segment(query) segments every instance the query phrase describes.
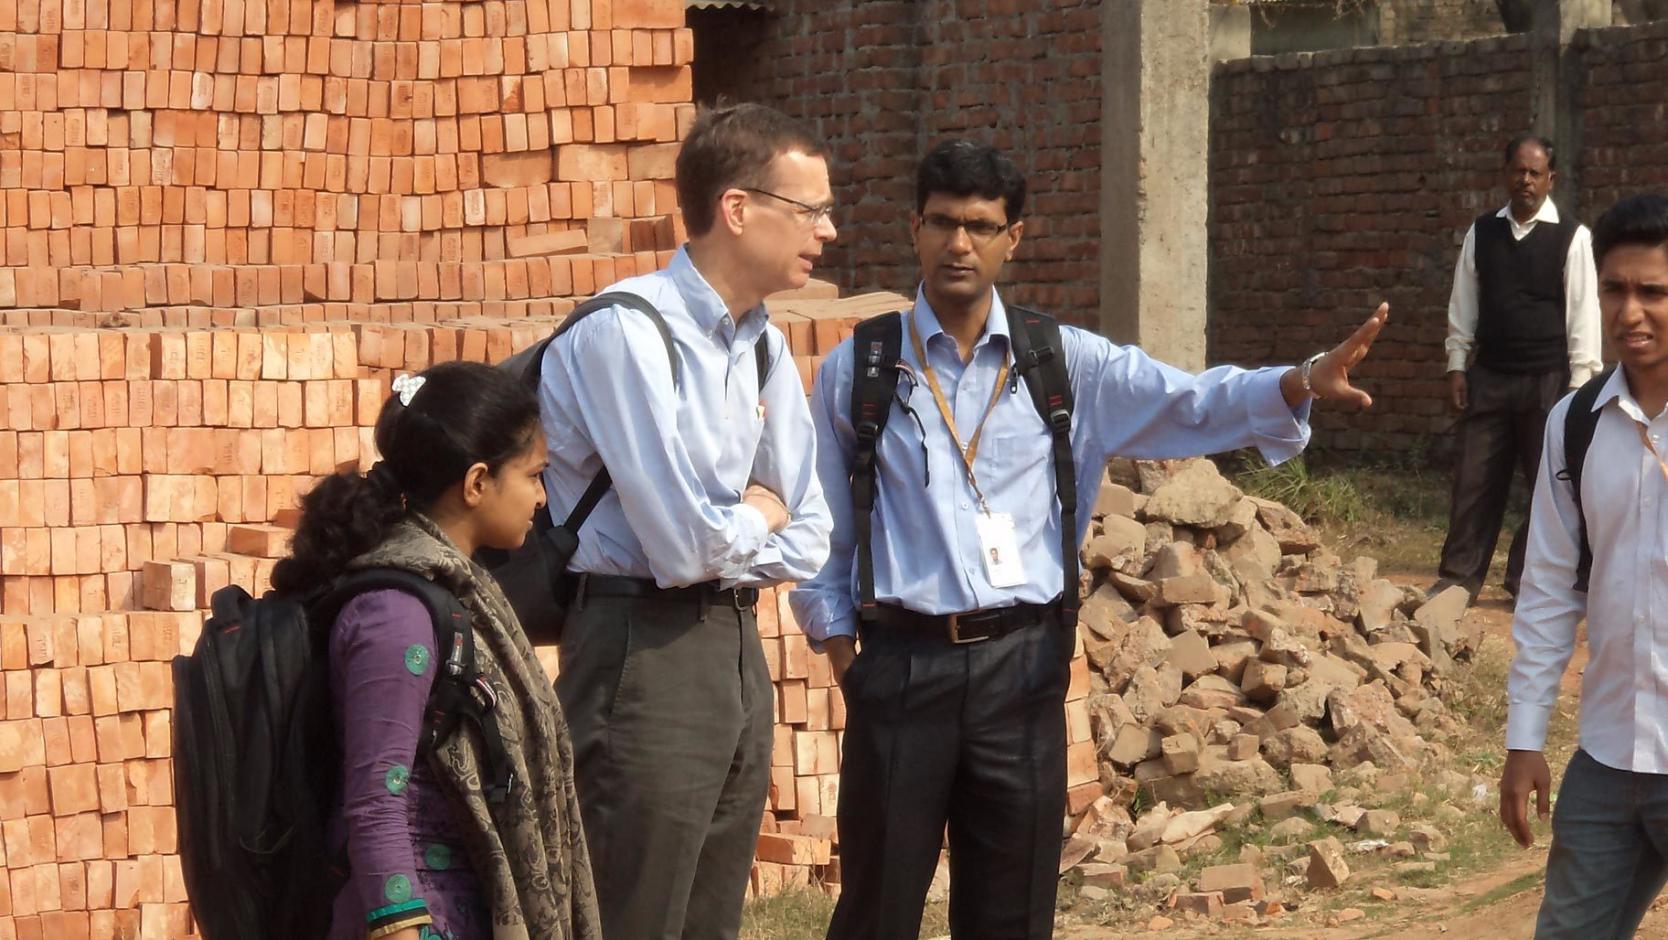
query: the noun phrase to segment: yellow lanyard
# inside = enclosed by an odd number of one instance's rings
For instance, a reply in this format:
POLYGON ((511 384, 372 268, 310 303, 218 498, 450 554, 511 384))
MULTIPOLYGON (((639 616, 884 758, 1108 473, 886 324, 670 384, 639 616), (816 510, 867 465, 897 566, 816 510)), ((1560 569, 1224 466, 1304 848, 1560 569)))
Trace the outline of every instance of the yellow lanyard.
POLYGON ((1005 360, 997 379, 992 396, 969 443, 962 445, 951 409, 938 381, 934 370, 928 361, 914 318, 911 316, 909 330, 913 351, 944 421, 960 456, 969 483, 979 501, 981 510, 990 515, 988 503, 978 484, 974 467, 974 462, 983 430, 998 401, 1011 369, 1011 363, 1005 360))
POLYGON ((1644 425, 1634 422, 1642 444, 1655 459, 1665 479, 1668 479, 1668 464, 1650 441, 1644 425))

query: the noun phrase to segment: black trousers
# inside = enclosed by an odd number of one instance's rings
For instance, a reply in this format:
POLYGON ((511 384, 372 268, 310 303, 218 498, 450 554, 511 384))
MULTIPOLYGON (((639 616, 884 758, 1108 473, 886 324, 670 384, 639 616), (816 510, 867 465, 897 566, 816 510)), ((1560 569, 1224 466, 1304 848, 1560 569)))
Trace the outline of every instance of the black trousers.
MULTIPOLYGON (((1568 369, 1522 374, 1501 372, 1475 365, 1467 373, 1469 404, 1457 427, 1458 445, 1451 501, 1449 527, 1440 562, 1439 578, 1462 585, 1475 596, 1485 582, 1501 527, 1511 484, 1516 470, 1520 468, 1532 493, 1540 460, 1547 413, 1568 390, 1568 369)), ((1523 570, 1528 522, 1526 518, 1511 541, 1504 584, 1515 595, 1523 570)))
POLYGON ((842 892, 827 936, 844 940, 917 940, 928 890, 948 826, 951 880, 950 917, 952 935, 960 940, 1051 937, 1066 791, 1064 702, 1074 636, 1053 620, 996 638, 958 647, 946 639, 875 628, 865 634, 859 655, 843 680, 847 717, 838 806, 842 892))
POLYGON ((617 597, 589 597, 567 615, 556 686, 575 747, 577 787, 600 902, 603 934, 611 940, 736 938, 768 789, 772 745, 773 693, 753 612, 727 605, 617 597))

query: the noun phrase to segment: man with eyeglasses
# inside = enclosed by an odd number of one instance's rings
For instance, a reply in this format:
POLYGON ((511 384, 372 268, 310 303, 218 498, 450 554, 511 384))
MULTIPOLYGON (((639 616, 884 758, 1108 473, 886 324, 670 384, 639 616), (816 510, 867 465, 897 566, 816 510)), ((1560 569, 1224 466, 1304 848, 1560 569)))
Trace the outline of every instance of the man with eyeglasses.
POLYGON ((1080 544, 1108 457, 1173 458, 1254 446, 1273 462, 1296 455, 1307 442, 1309 401, 1318 397, 1366 406, 1371 399, 1348 380, 1389 315, 1383 305, 1343 343, 1295 368, 1244 370, 1224 366, 1193 376, 1074 327, 1059 331, 1074 406, 1067 459, 1077 486, 1076 530, 1065 540, 1056 495, 1055 438, 1025 389, 1039 374, 1014 361, 1036 318, 1005 305, 994 284, 1021 242, 1026 184, 1015 164, 990 146, 954 139, 932 148, 919 166, 911 233, 922 276, 916 303, 900 317, 895 410, 874 444, 877 484, 865 557, 854 499, 854 358, 861 354, 864 373, 892 366, 847 341, 825 360, 812 395, 819 472, 834 521, 830 560, 790 596, 794 611, 812 642, 828 655, 848 705, 838 810, 842 891, 829 931, 830 938, 915 938, 947 827, 950 853, 950 928, 957 938, 1038 938, 1051 936, 1066 787, 1064 702, 1075 638, 1076 584, 1065 597, 1063 543, 1080 544))
POLYGON ((595 876, 604 935, 613 940, 736 937, 769 783, 774 695, 753 613, 759 587, 814 575, 826 558, 831 520, 809 458, 815 438, 802 387, 780 330, 766 322, 765 296, 805 285, 824 246, 835 238, 825 146, 799 124, 763 105, 743 104, 706 110, 698 116, 676 159, 676 187, 690 238, 665 269, 609 287, 648 300, 666 322, 675 362, 651 317, 624 305, 594 312, 549 347, 541 373, 541 410, 550 452, 546 482, 552 519, 563 519, 605 467, 613 483, 582 528, 570 568, 577 588, 562 633, 557 691, 573 737, 578 793, 595 876), (763 363, 754 344, 764 335, 763 363))

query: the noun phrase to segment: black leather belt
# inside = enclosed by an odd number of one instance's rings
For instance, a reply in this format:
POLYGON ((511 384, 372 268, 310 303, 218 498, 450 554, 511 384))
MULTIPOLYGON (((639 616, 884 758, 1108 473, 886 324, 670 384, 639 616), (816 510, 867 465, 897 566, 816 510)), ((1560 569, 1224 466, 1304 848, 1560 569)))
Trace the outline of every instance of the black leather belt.
POLYGON ((1020 629, 1047 622, 1056 622, 1060 604, 1056 601, 1046 604, 1023 603, 1005 607, 943 615, 922 614, 896 605, 878 604, 866 621, 888 630, 898 630, 945 638, 954 644, 972 643, 1001 636, 1020 629))
POLYGON ((759 602, 758 588, 744 587, 721 589, 715 581, 680 587, 660 588, 654 580, 624 576, 581 573, 573 577, 575 602, 582 603, 585 597, 627 597, 651 599, 664 602, 703 603, 715 606, 729 606, 739 610, 752 608, 759 602))

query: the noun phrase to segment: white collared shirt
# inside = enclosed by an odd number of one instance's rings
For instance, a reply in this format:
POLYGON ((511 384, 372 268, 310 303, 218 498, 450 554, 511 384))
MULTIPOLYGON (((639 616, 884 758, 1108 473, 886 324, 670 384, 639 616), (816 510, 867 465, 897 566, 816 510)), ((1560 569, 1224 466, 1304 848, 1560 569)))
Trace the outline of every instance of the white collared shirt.
POLYGON ((1601 412, 1584 466, 1581 489, 1593 556, 1588 594, 1573 590, 1581 526, 1568 480, 1557 479, 1565 467, 1563 427, 1572 396, 1566 396, 1550 412, 1531 513, 1526 564, 1512 629, 1517 649, 1508 679, 1507 748, 1517 750, 1542 750, 1562 675, 1576 646, 1576 628, 1585 613, 1590 657, 1581 680, 1580 745, 1597 761, 1613 768, 1645 773, 1668 773, 1668 613, 1668 511, 1668 479, 1639 436, 1641 426, 1659 451, 1668 456, 1668 412, 1647 418, 1630 392, 1619 368, 1604 385, 1595 407, 1601 412))
MULTIPOLYGON (((1602 369, 1601 350, 1602 342, 1597 289, 1597 276, 1592 251, 1590 230, 1578 223, 1566 257, 1564 284, 1571 387, 1577 387, 1602 369)), ((1479 290, 1475 252, 1475 227, 1475 223, 1467 231, 1456 267, 1449 307, 1449 330, 1445 345, 1449 371, 1464 371, 1474 344, 1479 312, 1479 290)), ((1529 223, 1519 223, 1507 206, 1495 214, 1508 220, 1513 239, 1520 241, 1531 233, 1540 221, 1557 224, 1561 221, 1557 207, 1549 197, 1529 223)))

